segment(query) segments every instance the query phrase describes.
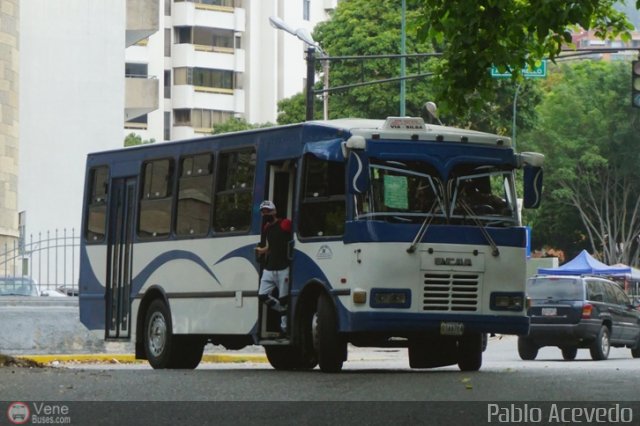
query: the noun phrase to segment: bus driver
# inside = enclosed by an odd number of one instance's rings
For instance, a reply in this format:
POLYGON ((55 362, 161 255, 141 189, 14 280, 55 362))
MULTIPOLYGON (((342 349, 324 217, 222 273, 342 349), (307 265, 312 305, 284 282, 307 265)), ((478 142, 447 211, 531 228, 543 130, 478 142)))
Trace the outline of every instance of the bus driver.
POLYGON ((289 247, 292 236, 292 225, 289 219, 277 217, 276 207, 272 201, 266 200, 260 204, 260 211, 264 221, 260 243, 256 249, 257 257, 262 260, 263 271, 261 276, 258 294, 260 300, 272 309, 282 314, 281 321, 281 331, 286 334, 287 322, 286 310, 289 294, 289 271, 290 261, 289 247))

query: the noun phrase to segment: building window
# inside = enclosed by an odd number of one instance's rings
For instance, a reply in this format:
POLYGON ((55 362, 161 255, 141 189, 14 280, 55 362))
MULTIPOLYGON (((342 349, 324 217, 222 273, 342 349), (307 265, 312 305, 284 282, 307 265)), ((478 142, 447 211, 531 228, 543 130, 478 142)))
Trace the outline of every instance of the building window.
POLYGON ((164 15, 167 16, 171 16, 171 0, 164 0, 164 15))
POLYGON ((326 237, 342 235, 344 231, 345 215, 345 163, 328 161, 317 158, 313 155, 309 154, 304 157, 303 182, 302 192, 300 197, 299 232, 301 237, 326 237))
POLYGON ((95 243, 103 241, 106 233, 106 217, 109 170, 107 166, 95 168, 91 170, 89 179, 90 185, 87 210, 85 237, 88 243, 95 243))
POLYGON ((171 29, 166 28, 164 32, 164 56, 167 57, 171 57, 171 29))
POLYGON ((175 30, 175 40, 176 44, 191 44, 192 42, 192 27, 176 27, 175 30))
POLYGON ((176 126, 191 126, 200 129, 212 129, 217 124, 223 123, 233 117, 233 112, 227 111, 200 109, 174 109, 174 122, 176 126))
POLYGON ((125 76, 128 78, 147 78, 148 74, 148 65, 140 63, 125 63, 125 76))
POLYGON ((250 226, 252 209, 253 189, 256 161, 255 151, 251 148, 239 151, 224 153, 220 154, 219 161, 215 198, 214 228, 215 232, 230 232, 247 231, 250 226))
POLYGON ((171 97, 171 70, 164 70, 164 98, 166 99, 170 99, 171 97))
POLYGON ((191 110, 189 109, 174 109, 174 125, 179 126, 190 126, 191 124, 191 110))
POLYGON ((234 72, 227 70, 208 69, 202 68, 193 68, 193 85, 208 88, 233 89, 234 72))
POLYGON ((171 138, 171 112, 166 112, 166 110, 163 114, 164 118, 164 140, 168 142, 171 138))
POLYGON ((174 173, 173 160, 167 159, 148 161, 143 167, 143 183, 139 210, 138 231, 139 236, 145 238, 160 238, 169 236, 171 222, 173 175, 174 173))
POLYGON ((143 115, 130 119, 125 122, 125 128, 128 129, 147 129, 148 127, 148 116, 147 114, 143 114, 143 115))
POLYGON ((210 222, 212 202, 211 196, 212 192, 212 172, 213 158, 211 154, 182 157, 180 177, 178 183, 178 194, 176 224, 176 236, 202 236, 208 233, 210 222))
POLYGON ((311 0, 302 0, 303 2, 303 19, 307 21, 311 20, 310 19, 310 6, 311 0))

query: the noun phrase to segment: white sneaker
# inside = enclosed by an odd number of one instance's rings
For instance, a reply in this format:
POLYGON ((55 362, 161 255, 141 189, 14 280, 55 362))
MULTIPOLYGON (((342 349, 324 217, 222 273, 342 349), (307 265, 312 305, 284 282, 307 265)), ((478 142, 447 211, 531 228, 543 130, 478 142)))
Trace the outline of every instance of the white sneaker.
POLYGON ((281 322, 280 326, 281 330, 283 333, 287 333, 287 316, 285 315, 284 314, 281 318, 281 322))

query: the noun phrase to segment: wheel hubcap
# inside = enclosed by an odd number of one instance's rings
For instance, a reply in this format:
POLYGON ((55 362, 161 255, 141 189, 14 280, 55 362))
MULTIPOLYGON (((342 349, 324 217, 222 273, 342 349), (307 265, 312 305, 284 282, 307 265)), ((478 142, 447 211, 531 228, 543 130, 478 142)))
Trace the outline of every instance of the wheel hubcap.
POLYGON ((601 343, 602 353, 606 355, 609 351, 609 339, 607 334, 605 333, 602 337, 601 343))
POLYGON ((149 323, 148 336, 149 350, 154 357, 157 357, 161 355, 165 346, 167 329, 166 322, 162 314, 155 312, 152 316, 149 323))

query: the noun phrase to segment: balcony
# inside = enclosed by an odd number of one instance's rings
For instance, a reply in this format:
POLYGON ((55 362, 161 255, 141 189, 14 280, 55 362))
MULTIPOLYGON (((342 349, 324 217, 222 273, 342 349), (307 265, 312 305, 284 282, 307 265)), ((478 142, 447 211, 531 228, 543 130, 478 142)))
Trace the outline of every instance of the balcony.
POLYGON ((172 63, 174 67, 195 67, 231 70, 238 72, 244 72, 245 68, 245 50, 239 49, 205 46, 190 44, 177 44, 173 46, 172 63))
POLYGON ((244 9, 208 5, 190 2, 179 2, 174 4, 172 19, 173 26, 197 26, 226 29, 243 32, 245 28, 245 13, 244 9))
POLYGON ((125 79, 125 108, 124 121, 130 120, 158 109, 159 105, 159 81, 154 77, 149 78, 145 76, 127 76, 125 79))
POLYGON ((155 33, 159 30, 159 18, 160 12, 159 7, 159 0, 126 0, 127 8, 126 15, 126 42, 125 47, 131 46, 155 33))
POLYGON ((244 113, 245 108, 244 101, 245 92, 241 89, 214 89, 199 87, 188 85, 176 85, 172 87, 172 107, 175 109, 191 109, 195 108, 208 109, 214 109, 228 111, 233 111, 236 113, 244 113))

